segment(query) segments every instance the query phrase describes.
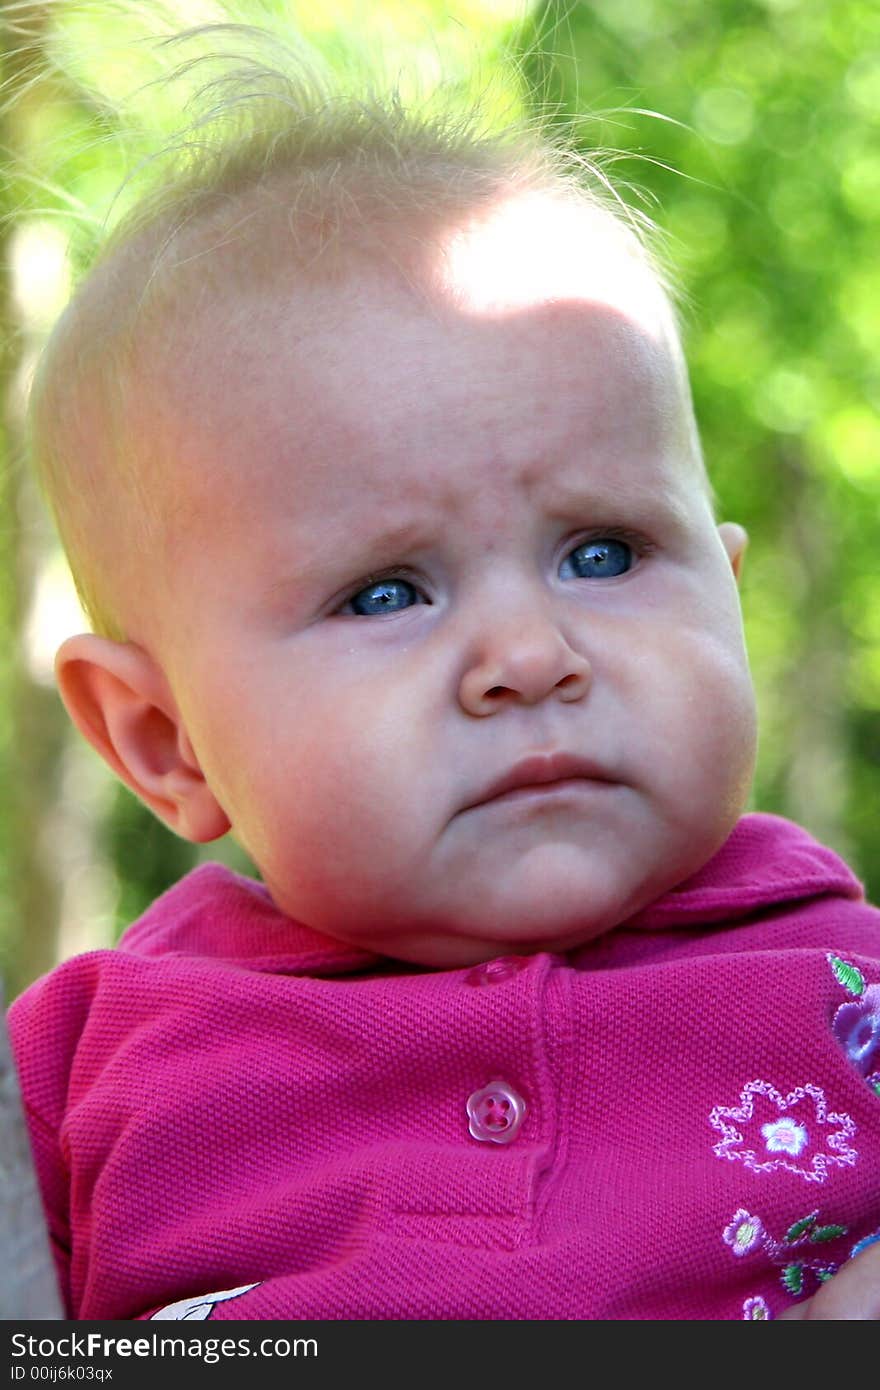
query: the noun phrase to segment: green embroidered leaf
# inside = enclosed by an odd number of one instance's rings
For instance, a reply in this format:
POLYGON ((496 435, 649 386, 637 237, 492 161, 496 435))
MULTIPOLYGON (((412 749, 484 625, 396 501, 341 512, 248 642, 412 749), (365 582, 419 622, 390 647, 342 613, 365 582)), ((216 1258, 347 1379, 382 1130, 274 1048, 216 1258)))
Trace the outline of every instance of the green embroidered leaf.
POLYGON ((835 976, 839 983, 851 993, 856 996, 862 995, 865 989, 865 981, 861 972, 854 966, 834 955, 829 955, 828 959, 835 976))
POLYGON ((819 1242, 832 1240, 841 1235, 846 1234, 847 1228, 840 1225, 829 1225, 820 1227, 811 1232, 809 1238, 811 1242, 819 1242))
POLYGON ((814 1225, 819 1212, 815 1212, 810 1215, 794 1223, 785 1234, 784 1239, 784 1243, 791 1243, 802 1236, 814 1225))
POLYGON ((803 1288, 803 1266, 799 1263, 795 1263, 786 1267, 782 1273, 782 1282, 785 1288, 791 1293, 796 1295, 801 1293, 803 1288))
POLYGON ((824 1283, 831 1279, 835 1272, 835 1268, 820 1268, 815 1271, 817 1280, 824 1283))
POLYGON ((876 1094, 880 1097, 880 1081, 875 1081, 870 1083, 876 1094))

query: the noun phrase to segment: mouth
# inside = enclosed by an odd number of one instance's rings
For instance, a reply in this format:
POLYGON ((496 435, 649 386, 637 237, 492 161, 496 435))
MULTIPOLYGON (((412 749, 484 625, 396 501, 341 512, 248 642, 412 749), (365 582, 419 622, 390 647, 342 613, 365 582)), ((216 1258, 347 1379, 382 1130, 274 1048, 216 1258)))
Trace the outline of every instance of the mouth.
POLYGON ((618 783, 602 768, 594 762, 565 753, 557 752, 546 754, 532 754, 516 763, 510 770, 484 788, 476 798, 462 809, 468 810, 502 800, 549 797, 563 792, 582 789, 587 785, 593 788, 614 786, 618 783))

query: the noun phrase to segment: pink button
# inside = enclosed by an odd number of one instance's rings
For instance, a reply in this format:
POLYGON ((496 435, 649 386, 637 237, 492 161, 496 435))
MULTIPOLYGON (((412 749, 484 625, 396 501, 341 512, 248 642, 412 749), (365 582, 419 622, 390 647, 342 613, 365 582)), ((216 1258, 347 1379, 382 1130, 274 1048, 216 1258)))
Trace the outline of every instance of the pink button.
POLYGON ((466 977, 466 983, 477 986, 501 983, 516 975, 528 962, 528 957, 509 956, 497 958, 483 963, 473 968, 466 977))
POLYGON ((506 1144, 514 1138, 521 1125, 527 1110, 526 1102, 509 1084, 500 1080, 494 1080, 470 1096, 467 1102, 470 1135, 479 1141, 506 1144))

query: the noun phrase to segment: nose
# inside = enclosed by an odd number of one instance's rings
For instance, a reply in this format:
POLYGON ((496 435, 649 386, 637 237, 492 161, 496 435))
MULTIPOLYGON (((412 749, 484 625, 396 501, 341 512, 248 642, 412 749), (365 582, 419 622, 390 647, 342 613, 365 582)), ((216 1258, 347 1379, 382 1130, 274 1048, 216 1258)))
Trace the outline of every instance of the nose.
POLYGON ((511 614, 501 623, 489 621, 478 641, 459 686, 459 701, 465 712, 477 716, 490 715, 511 704, 535 704, 548 697, 564 702, 580 700, 589 691, 592 675, 588 659, 574 650, 550 613, 538 612, 524 619, 522 613, 511 614))

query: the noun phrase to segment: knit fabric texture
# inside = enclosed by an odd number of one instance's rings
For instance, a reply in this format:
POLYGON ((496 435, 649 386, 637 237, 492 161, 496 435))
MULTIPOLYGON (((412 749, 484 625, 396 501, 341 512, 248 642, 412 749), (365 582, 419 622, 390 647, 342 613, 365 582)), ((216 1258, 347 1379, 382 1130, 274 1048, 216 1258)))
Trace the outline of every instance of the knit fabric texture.
POLYGON ((407 966, 328 939, 278 913, 262 886, 216 865, 202 866, 158 900, 114 948, 75 957, 33 985, 10 1009, 10 1028, 54 1252, 69 1316, 80 1319, 654 1319, 767 1318, 810 1293, 880 1231, 880 919, 841 860, 786 820, 751 814, 699 874, 610 934, 574 953, 508 957, 469 969, 437 971, 407 966))

